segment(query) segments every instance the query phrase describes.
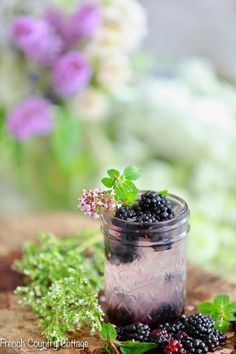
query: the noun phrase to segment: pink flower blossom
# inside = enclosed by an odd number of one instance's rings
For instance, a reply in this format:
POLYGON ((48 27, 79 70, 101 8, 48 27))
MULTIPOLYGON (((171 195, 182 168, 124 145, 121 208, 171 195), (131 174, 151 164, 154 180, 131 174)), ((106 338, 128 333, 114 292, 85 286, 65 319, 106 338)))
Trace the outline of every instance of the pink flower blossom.
POLYGON ((116 204, 114 197, 111 193, 101 191, 98 189, 91 189, 89 190, 83 190, 83 193, 79 200, 79 202, 78 206, 85 215, 94 217, 95 219, 99 218, 100 214, 105 211, 109 213, 110 213, 115 210, 116 204))
POLYGON ((13 39, 16 45, 30 58, 38 63, 45 65, 51 65, 56 58, 58 57, 62 50, 62 42, 59 36, 55 32, 49 23, 43 19, 34 19, 30 17, 25 16, 23 17, 19 17, 14 20, 11 30, 13 39))
POLYGON ((79 8, 69 19, 68 24, 67 36, 67 40, 72 44, 76 42, 82 38, 88 37, 92 35, 99 25, 101 21, 101 15, 100 10, 97 5, 91 3, 89 4, 85 4, 80 7, 79 8))
MULTIPOLYGON (((64 14, 66 13, 57 8, 53 6, 51 6, 47 8, 44 14, 44 18, 51 26, 60 37, 65 41, 67 36, 68 19, 68 15, 64 14)), ((66 46, 66 43, 63 44, 66 46)))
POLYGON ((53 115, 52 106, 49 101, 43 98, 37 96, 33 96, 28 98, 17 106, 14 109, 9 115, 7 121, 8 128, 11 135, 18 140, 23 141, 35 135, 40 135, 45 134, 51 131, 53 127, 53 115))
POLYGON ((68 97, 78 92, 85 87, 88 83, 91 77, 91 72, 92 72, 90 64, 84 56, 78 52, 75 51, 64 54, 55 64, 52 69, 52 82, 54 90, 56 94, 62 97, 68 97))
POLYGON ((99 25, 101 21, 101 15, 99 7, 93 3, 88 3, 90 4, 85 4, 79 7, 75 13, 71 15, 67 15, 59 9, 52 6, 47 9, 45 13, 44 17, 49 24, 53 27, 57 34, 59 34, 67 48, 75 44, 80 40, 88 37, 92 35, 99 25))

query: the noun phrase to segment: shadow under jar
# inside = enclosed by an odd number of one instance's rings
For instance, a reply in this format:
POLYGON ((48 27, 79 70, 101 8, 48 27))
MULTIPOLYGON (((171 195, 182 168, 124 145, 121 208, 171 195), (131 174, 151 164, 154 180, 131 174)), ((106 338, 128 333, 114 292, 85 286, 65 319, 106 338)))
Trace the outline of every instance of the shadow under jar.
POLYGON ((104 213, 102 217, 102 229, 105 245, 105 291, 107 314, 111 322, 117 325, 124 325, 140 321, 151 325, 176 320, 184 311, 186 279, 186 237, 189 230, 189 210, 186 202, 177 196, 169 194, 168 198, 173 205, 174 217, 170 220, 146 224, 124 221, 104 213))

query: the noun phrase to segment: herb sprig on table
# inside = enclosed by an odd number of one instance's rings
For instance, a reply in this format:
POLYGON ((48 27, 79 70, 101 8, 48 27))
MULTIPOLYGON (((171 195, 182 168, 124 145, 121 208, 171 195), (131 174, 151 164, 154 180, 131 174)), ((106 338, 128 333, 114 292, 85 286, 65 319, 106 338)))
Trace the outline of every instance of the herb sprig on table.
POLYGON ((38 244, 29 242, 25 247, 22 259, 15 262, 15 269, 27 276, 28 281, 27 285, 18 287, 15 292, 23 296, 19 303, 22 305, 29 305, 39 318, 39 325, 47 339, 57 345, 67 340, 66 332, 71 331, 80 330, 84 323, 89 326, 92 334, 97 330, 101 330, 101 323, 104 314, 99 304, 97 295, 103 284, 103 247, 101 243, 96 242, 99 238, 99 234, 86 230, 77 237, 76 236, 57 238, 52 235, 44 234, 40 235, 38 244), (89 257, 87 253, 89 244, 89 252, 96 253, 96 257, 89 257))
POLYGON ((236 310, 236 302, 232 302, 230 301, 230 297, 227 295, 218 295, 214 298, 213 302, 206 302, 202 303, 197 307, 198 311, 204 314, 210 315, 211 317, 215 319, 215 326, 214 324, 215 329, 225 332, 230 328, 231 322, 236 321, 236 316, 235 318, 236 310))
POLYGON ((121 354, 119 353, 126 354, 142 354, 147 352, 158 347, 156 344, 151 342, 139 342, 131 340, 129 341, 119 341, 115 338, 117 338, 117 332, 115 328, 112 324, 108 323, 104 323, 100 332, 100 336, 101 338, 105 343, 103 346, 103 352, 109 354, 121 354))

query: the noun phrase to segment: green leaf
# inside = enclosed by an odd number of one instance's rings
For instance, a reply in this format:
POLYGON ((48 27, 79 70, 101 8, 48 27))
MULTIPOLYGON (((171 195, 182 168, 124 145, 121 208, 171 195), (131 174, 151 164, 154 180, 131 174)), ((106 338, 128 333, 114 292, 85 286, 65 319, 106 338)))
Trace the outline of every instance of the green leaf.
POLYGON ((140 177, 141 173, 139 169, 140 168, 138 168, 134 166, 129 166, 124 169, 124 175, 126 179, 131 180, 136 180, 140 177))
POLYGON ((122 186, 118 185, 114 188, 115 195, 115 199, 118 201, 125 202, 126 200, 126 195, 124 189, 123 190, 122 186))
POLYGON ((138 191, 138 190, 133 182, 129 180, 125 180, 122 184, 122 187, 125 192, 130 193, 137 193, 138 191))
POLYGON ((236 319, 235 315, 231 312, 224 312, 224 320, 229 321, 235 321, 236 319))
POLYGON ((168 196, 169 193, 168 190, 161 190, 163 191, 159 191, 158 194, 160 194, 164 196, 168 196))
POLYGON ((230 325, 229 322, 228 322, 224 320, 217 320, 215 323, 214 328, 220 331, 225 332, 229 329, 230 325))
POLYGON ((125 180, 121 185, 123 190, 125 194, 125 200, 128 204, 132 203, 135 199, 138 193, 138 190, 132 181, 128 180, 125 180))
POLYGON ((210 314, 212 310, 213 306, 212 307, 212 303, 208 302, 204 302, 206 303, 203 303, 199 305, 198 306, 197 308, 199 312, 203 313, 204 314, 210 314))
POLYGON ((228 311, 230 311, 232 313, 236 313, 236 302, 231 302, 233 303, 230 303, 225 306, 225 310, 228 311))
POLYGON ((222 312, 220 308, 218 306, 218 308, 215 306, 213 306, 211 312, 209 314, 210 316, 217 320, 218 319, 222 317, 222 312))
POLYGON ((217 295, 214 299, 214 304, 216 304, 220 306, 224 306, 228 304, 230 301, 230 299, 228 295, 217 295))
POLYGON ((112 188, 114 185, 114 180, 110 178, 106 177, 101 180, 104 186, 106 186, 108 188, 112 188))
POLYGON ((101 328, 100 335, 101 339, 105 341, 110 340, 114 340, 116 338, 117 334, 115 327, 110 323, 105 323, 103 324, 102 325, 102 330, 101 328))
POLYGON ((120 172, 118 170, 114 169, 109 169, 107 172, 107 173, 110 177, 114 179, 116 176, 118 178, 120 176, 120 172))
POLYGON ((124 354, 140 354, 145 353, 153 349, 157 348, 157 345, 154 343, 148 342, 150 343, 144 343, 132 341, 129 341, 125 342, 121 342, 119 349, 124 354))

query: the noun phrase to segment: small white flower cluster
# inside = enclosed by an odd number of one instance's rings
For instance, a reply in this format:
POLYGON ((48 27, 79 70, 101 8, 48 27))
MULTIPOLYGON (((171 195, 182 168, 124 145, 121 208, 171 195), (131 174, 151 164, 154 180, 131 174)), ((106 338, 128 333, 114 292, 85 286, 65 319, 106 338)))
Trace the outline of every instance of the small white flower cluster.
POLYGON ((133 71, 130 60, 130 54, 139 48, 147 32, 147 21, 145 9, 139 4, 137 0, 113 0, 109 1, 103 0, 98 1, 101 7, 102 17, 101 25, 89 42, 85 51, 92 62, 94 62, 97 69, 97 87, 89 87, 74 99, 71 106, 79 111, 83 120, 99 120, 105 118, 109 112, 109 104, 108 95, 115 96, 121 92, 127 84, 131 82, 133 75, 133 71))

